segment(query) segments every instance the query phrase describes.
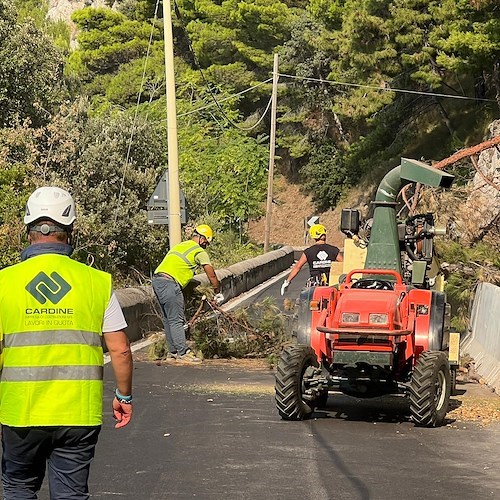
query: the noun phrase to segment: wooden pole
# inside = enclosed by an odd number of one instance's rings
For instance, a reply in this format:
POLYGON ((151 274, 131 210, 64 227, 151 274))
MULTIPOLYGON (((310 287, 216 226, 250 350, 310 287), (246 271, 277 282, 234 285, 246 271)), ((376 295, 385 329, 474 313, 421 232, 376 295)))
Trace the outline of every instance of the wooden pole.
POLYGON ((165 57, 166 89, 167 113, 167 132, 168 154, 168 190, 169 244, 170 248, 181 241, 180 189, 179 182, 178 157, 177 122, 176 109, 173 35, 171 13, 171 5, 170 0, 163 0, 163 6, 165 57))
POLYGON ((272 210, 273 188, 274 166, 275 157, 276 121, 277 94, 278 74, 278 54, 274 53, 273 76, 273 80, 271 108, 270 148, 269 161, 268 180, 267 204, 266 209, 265 230, 264 245, 264 252, 268 252, 271 229, 272 210))

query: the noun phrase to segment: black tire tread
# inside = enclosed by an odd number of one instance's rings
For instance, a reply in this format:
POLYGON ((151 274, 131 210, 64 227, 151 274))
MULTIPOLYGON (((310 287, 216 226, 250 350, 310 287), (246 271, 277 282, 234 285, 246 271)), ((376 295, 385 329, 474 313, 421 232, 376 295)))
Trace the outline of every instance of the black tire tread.
POLYGON ((426 351, 421 354, 418 359, 415 366, 410 385, 409 395, 411 416, 416 425, 426 427, 436 427, 442 424, 449 406, 449 399, 451 390, 450 371, 446 353, 439 351, 426 351), (446 388, 445 399, 441 408, 436 408, 434 402, 434 386, 437 372, 444 369, 445 371, 446 388))
POLYGON ((277 367, 275 379, 275 398, 278 411, 283 420, 302 420, 310 417, 313 411, 313 405, 307 403, 302 399, 301 390, 302 376, 305 368, 309 366, 319 366, 314 350, 309 346, 301 344, 288 345, 282 352, 277 367))

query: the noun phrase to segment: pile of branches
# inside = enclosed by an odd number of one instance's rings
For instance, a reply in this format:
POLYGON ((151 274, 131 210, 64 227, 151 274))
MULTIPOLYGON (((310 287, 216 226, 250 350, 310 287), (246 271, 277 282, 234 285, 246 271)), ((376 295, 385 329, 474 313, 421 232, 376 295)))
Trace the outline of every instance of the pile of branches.
MULTIPOLYGON (((202 354, 204 358, 267 358, 271 361, 277 357, 285 345, 291 341, 292 331, 292 318, 282 313, 272 298, 268 297, 261 302, 230 311, 225 311, 203 295, 199 304, 188 323, 187 338, 193 349, 202 354)), ((167 352, 163 335, 152 349, 155 359, 160 359, 166 356, 167 352)), ((191 307, 192 303, 187 306, 188 317, 191 307)))

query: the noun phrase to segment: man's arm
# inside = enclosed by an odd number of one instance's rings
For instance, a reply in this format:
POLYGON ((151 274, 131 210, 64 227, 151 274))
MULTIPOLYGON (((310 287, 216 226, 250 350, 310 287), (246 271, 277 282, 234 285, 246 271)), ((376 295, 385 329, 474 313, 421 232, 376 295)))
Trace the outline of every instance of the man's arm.
POLYGON ((103 337, 111 359, 111 362, 115 377, 117 390, 120 396, 131 399, 127 402, 119 399, 116 393, 113 402, 113 410, 115 418, 119 422, 114 426, 117 428, 122 427, 128 424, 132 416, 132 406, 131 402, 132 390, 132 382, 133 366, 132 355, 128 338, 123 331, 103 333, 103 337))
POLYGON ((128 338, 123 331, 122 331, 104 333, 103 335, 111 360, 112 367, 114 372, 117 388, 120 394, 125 395, 131 395, 132 391, 132 378, 133 366, 132 355, 128 338))
POLYGON ((290 283, 299 272, 304 265, 306 264, 307 260, 305 253, 302 253, 301 257, 299 259, 292 269, 287 279, 288 283, 290 283))
POLYGON ((297 262, 292 269, 292 270, 289 275, 284 281, 281 287, 281 295, 283 296, 286 290, 290 283, 299 272, 303 266, 307 261, 307 257, 306 257, 305 253, 303 253, 297 262))
POLYGON ((212 265, 208 264, 203 264, 203 268, 216 294, 220 292, 220 283, 217 277, 214 269, 212 265))

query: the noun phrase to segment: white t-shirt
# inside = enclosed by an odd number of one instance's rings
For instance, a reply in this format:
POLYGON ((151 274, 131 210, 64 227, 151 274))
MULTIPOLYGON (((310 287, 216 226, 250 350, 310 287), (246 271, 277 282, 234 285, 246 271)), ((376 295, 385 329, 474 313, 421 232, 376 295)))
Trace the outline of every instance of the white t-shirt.
POLYGON ((113 290, 106 309, 103 321, 102 332, 104 333, 115 332, 120 331, 127 327, 127 324, 120 305, 114 291, 113 290))

